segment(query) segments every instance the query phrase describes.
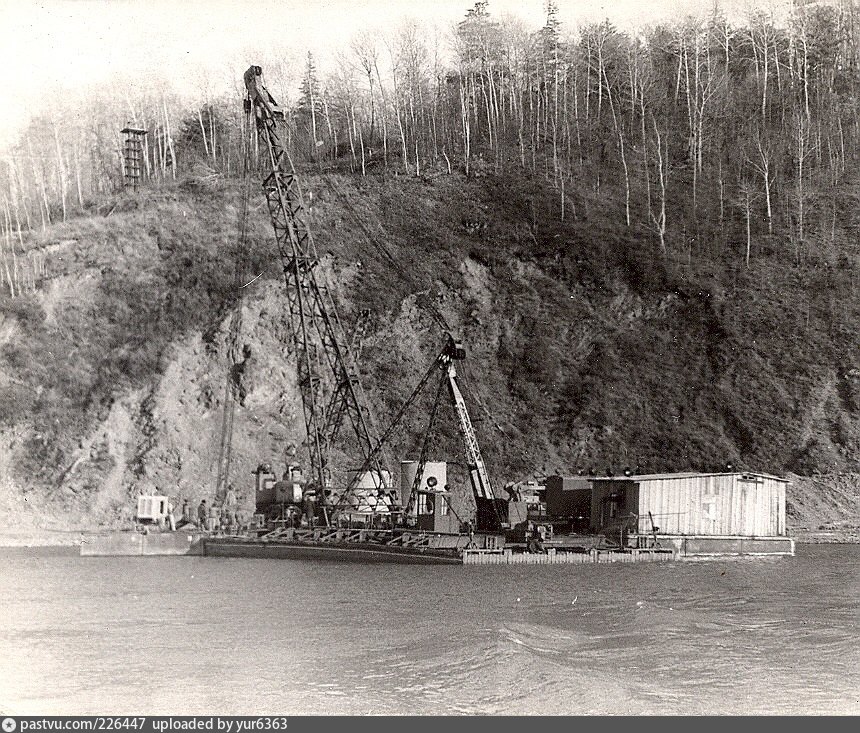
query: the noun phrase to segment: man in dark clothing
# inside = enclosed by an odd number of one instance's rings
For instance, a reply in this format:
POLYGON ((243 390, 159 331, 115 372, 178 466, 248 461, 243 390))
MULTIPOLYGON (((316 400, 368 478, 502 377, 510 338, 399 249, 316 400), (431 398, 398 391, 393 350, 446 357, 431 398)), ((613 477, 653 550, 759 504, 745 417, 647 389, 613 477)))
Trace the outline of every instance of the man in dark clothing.
POLYGON ((527 545, 527 551, 530 553, 537 553, 541 554, 546 553, 546 549, 543 543, 542 535, 540 531, 541 527, 536 527, 530 520, 527 525, 526 535, 527 545))
POLYGON ((208 509, 207 504, 205 499, 203 499, 198 507, 198 525, 200 529, 204 529, 206 527, 206 523, 208 515, 208 509))
POLYGON ((261 78, 262 74, 262 70, 260 66, 251 66, 244 74, 244 81, 252 104, 256 103, 263 107, 271 118, 275 118, 279 117, 283 119, 283 113, 268 90, 263 86, 261 78))
POLYGON ((508 493, 510 501, 517 502, 521 501, 521 497, 520 492, 516 485, 512 483, 508 483, 503 489, 508 493))

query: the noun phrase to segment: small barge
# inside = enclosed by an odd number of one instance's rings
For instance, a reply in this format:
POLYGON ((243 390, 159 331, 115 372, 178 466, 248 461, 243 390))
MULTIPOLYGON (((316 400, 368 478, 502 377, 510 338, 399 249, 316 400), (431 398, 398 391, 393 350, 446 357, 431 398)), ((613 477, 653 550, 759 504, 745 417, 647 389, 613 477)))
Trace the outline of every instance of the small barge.
POLYGON ((144 532, 132 530, 97 533, 85 536, 80 545, 80 555, 85 557, 128 556, 136 557, 159 556, 204 555, 203 542, 208 533, 196 529, 156 532, 144 532))

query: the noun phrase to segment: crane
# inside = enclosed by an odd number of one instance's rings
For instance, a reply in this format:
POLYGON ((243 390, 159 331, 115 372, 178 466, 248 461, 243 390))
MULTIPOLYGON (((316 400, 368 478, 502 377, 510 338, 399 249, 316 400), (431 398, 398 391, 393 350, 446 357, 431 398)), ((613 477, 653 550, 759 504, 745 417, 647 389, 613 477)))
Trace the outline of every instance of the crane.
MULTIPOLYGON (((263 187, 285 278, 290 330, 297 363, 312 475, 320 488, 320 499, 326 503, 324 488, 327 484, 328 452, 346 417, 352 426, 363 458, 362 466, 355 474, 334 509, 339 508, 349 497, 358 480, 369 472, 383 482, 386 472, 381 469, 380 455, 400 420, 434 373, 441 371, 442 376, 433 410, 434 415, 445 384, 457 415, 459 432, 463 441, 469 478, 476 507, 477 529, 498 532, 506 523, 505 502, 495 496, 458 380, 455 362, 465 358, 464 346, 449 333, 444 347, 383 435, 376 439, 372 437, 370 411, 362 391, 350 344, 345 335, 328 288, 317 275, 319 260, 311 234, 303 220, 303 205, 298 180, 280 137, 278 123, 285 117, 273 97, 263 85, 260 66, 252 66, 245 72, 246 110, 253 118, 265 148, 263 187), (335 383, 326 400, 324 391, 323 360, 327 365, 335 383)), ((416 493, 426 460, 427 439, 425 434, 415 481, 407 508, 416 493)), ((329 514, 325 510, 322 515, 329 521, 329 514)))
POLYGON ((476 507, 476 528, 480 531, 496 532, 505 527, 507 523, 506 500, 496 497, 470 416, 459 383, 455 362, 465 359, 466 353, 463 343, 448 332, 442 349, 365 460, 361 472, 371 465, 370 461, 394 433, 400 421, 428 384, 435 373, 441 373, 434 403, 419 455, 418 466, 411 492, 406 503, 407 514, 417 495, 427 460, 427 438, 432 428, 441 396, 446 387, 457 416, 458 428, 463 444, 469 481, 476 507))
POLYGON ((246 89, 245 110, 254 120, 264 151, 263 188, 285 279, 291 337, 298 368, 298 378, 310 457, 311 478, 318 486, 318 499, 328 523, 325 488, 329 481, 329 450, 346 418, 350 423, 367 466, 375 470, 370 474, 382 481, 386 474, 379 462, 378 453, 371 455, 375 443, 368 404, 361 387, 351 349, 338 316, 329 288, 318 274, 319 260, 312 236, 303 219, 303 204, 298 179, 282 142, 279 124, 285 117, 273 97, 262 85, 262 67, 252 66, 244 74, 246 89), (327 381, 334 383, 326 395, 327 381), (324 374, 328 370, 332 379, 327 380, 324 374))
MULTIPOLYGON (((460 390, 455 362, 465 359, 466 353, 462 343, 448 333, 445 345, 433 365, 441 369, 443 376, 440 386, 447 384, 448 392, 457 415, 459 431, 463 442, 469 479, 476 506, 476 522, 478 530, 498 531, 505 525, 507 517, 503 507, 504 501, 499 501, 495 495, 463 394, 460 390)), ((420 482, 426 460, 425 454, 426 440, 423 445, 410 502, 412 501, 420 482)))

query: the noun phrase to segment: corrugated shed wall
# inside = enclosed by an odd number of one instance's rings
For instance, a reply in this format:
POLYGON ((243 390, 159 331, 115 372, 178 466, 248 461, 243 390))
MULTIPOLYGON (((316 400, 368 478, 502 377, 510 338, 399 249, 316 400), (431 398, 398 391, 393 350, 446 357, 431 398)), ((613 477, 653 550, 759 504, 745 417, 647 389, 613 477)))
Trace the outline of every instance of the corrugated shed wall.
POLYGON ((785 536, 785 482, 770 477, 757 475, 725 474, 721 475, 699 475, 672 477, 637 478, 639 485, 639 532, 651 532, 651 524, 647 513, 651 512, 660 533, 675 534, 766 536, 785 536))

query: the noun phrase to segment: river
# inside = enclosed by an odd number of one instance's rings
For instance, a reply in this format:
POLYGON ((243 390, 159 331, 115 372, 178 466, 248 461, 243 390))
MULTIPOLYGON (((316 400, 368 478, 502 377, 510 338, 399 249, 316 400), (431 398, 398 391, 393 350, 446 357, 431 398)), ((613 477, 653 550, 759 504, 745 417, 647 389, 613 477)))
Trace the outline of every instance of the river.
POLYGON ((740 559, 659 564, 484 567, 373 565, 205 558, 80 558, 69 549, 0 549, 0 714, 454 714, 458 713, 517 714, 859 714, 860 707, 860 545, 800 545, 796 558, 740 559))

